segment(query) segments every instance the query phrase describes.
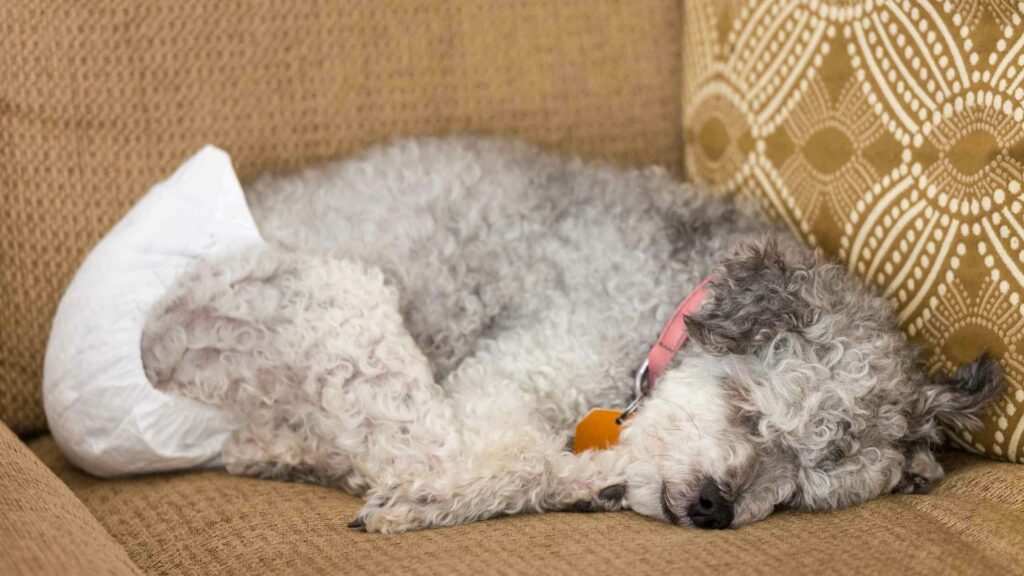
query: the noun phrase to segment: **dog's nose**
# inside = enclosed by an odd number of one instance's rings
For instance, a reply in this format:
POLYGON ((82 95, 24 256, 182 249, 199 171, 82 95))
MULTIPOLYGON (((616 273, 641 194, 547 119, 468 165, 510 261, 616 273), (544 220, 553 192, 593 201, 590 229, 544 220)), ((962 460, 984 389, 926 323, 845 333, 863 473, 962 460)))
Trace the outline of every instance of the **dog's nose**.
POLYGON ((734 519, 734 512, 733 505, 723 496, 717 483, 709 478, 704 480, 697 497, 690 505, 687 512, 690 520, 697 528, 706 529, 723 529, 728 527, 734 519))

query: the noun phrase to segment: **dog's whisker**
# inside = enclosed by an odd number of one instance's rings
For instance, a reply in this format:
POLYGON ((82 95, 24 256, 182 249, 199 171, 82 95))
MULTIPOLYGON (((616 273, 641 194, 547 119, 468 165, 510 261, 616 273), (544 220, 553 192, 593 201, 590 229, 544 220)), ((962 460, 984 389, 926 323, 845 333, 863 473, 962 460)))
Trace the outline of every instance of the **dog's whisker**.
POLYGON ((666 398, 661 399, 677 407, 685 413, 689 419, 694 428, 697 432, 698 436, 703 440, 703 436, 700 429, 692 415, 686 408, 678 403, 666 398))

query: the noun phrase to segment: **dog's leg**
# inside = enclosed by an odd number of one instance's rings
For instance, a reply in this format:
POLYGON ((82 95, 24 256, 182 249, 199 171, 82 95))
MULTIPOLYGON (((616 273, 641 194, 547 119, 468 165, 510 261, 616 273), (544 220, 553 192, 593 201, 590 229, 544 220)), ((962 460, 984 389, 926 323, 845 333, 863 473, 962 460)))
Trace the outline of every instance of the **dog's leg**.
POLYGON ((574 334, 566 331, 572 316, 553 314, 551 318, 481 346, 481 351, 466 360, 445 383, 461 428, 462 450, 458 458, 446 463, 442 470, 407 483, 380 487, 374 490, 354 524, 371 531, 395 532, 456 524, 511 514, 550 511, 593 511, 618 509, 622 506, 628 451, 615 449, 574 455, 565 449, 569 431, 581 415, 596 405, 614 406, 626 400, 620 382, 629 380, 628 362, 618 360, 618 346, 598 329, 574 334))
POLYGON ((627 457, 623 451, 609 450, 575 455, 547 439, 526 435, 516 440, 494 438, 507 443, 490 448, 476 447, 474 452, 464 454, 438 474, 430 475, 408 482, 380 487, 371 491, 367 503, 350 525, 374 532, 398 532, 466 523, 505 515, 554 511, 587 512, 620 510, 623 505, 627 457))
POLYGON ((242 424, 224 446, 223 459, 228 470, 235 473, 329 483, 359 495, 373 485, 426 474, 448 458, 458 445, 449 404, 434 381, 427 361, 402 325, 395 290, 386 285, 381 272, 354 262, 268 249, 257 249, 198 264, 173 285, 167 296, 152 312, 141 342, 146 374, 157 389, 181 394, 232 412, 242 424))
POLYGON ((395 296, 378 271, 353 262, 263 248, 201 264, 176 283, 152 315, 142 338, 143 363, 154 386, 233 411, 243 423, 224 446, 224 464, 233 473, 333 484, 357 495, 373 488, 359 521, 371 530, 396 531, 465 522, 505 514, 554 510, 611 510, 621 506, 622 459, 615 451, 575 456, 564 451, 564 422, 574 421, 580 411, 617 395, 596 383, 629 375, 605 373, 604 365, 625 365, 593 342, 566 344, 565 326, 549 323, 504 337, 466 361, 446 384, 449 394, 433 381, 428 363, 402 325, 395 296))

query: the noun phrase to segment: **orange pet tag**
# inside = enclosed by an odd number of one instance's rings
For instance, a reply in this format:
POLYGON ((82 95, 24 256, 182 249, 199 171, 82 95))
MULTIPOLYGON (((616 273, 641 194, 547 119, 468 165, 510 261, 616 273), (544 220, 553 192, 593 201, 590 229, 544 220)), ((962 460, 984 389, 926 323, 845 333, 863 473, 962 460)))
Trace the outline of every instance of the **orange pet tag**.
POLYGON ((621 415, 620 411, 596 408, 591 410, 577 425, 573 445, 573 453, 577 454, 587 450, 594 449, 601 450, 618 443, 621 426, 615 421, 621 415))

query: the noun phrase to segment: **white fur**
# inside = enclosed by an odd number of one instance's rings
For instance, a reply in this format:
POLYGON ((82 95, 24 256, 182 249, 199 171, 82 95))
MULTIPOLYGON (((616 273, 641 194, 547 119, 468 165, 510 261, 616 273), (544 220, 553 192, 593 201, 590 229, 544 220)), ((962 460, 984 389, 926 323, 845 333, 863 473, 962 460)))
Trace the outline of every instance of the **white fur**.
POLYGON ((368 498, 357 523, 372 531, 402 531, 524 512, 629 509, 688 526, 701 484, 713 479, 735 511, 734 527, 763 518, 779 505, 813 508, 843 507, 900 487, 909 472, 938 478, 930 448, 938 437, 921 376, 886 303, 831 264, 819 264, 744 203, 709 197, 670 179, 662 170, 622 171, 549 156, 527 146, 493 139, 405 140, 349 160, 294 175, 261 179, 247 188, 254 216, 272 247, 199 264, 154 311, 142 342, 146 371, 156 386, 224 407, 247 422, 223 448, 230 472, 327 483, 368 498), (565 450, 575 423, 594 406, 623 407, 631 398, 633 372, 680 299, 714 270, 720 274, 693 338, 610 450, 573 455, 565 450))

